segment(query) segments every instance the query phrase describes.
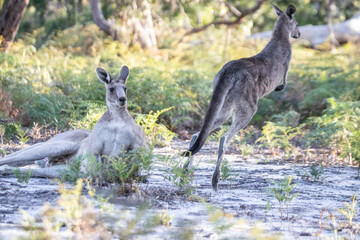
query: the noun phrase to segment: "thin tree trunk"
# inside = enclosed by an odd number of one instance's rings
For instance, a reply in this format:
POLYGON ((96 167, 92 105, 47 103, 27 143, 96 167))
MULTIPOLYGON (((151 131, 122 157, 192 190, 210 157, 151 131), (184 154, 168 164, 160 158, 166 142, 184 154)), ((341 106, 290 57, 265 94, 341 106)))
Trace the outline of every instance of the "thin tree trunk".
POLYGON ((333 51, 337 49, 335 48, 338 43, 336 39, 332 22, 331 11, 331 6, 333 3, 333 1, 331 0, 326 0, 326 7, 327 23, 329 30, 329 41, 331 45, 331 47, 333 51))
POLYGON ((143 1, 133 1, 133 8, 138 14, 134 15, 132 20, 133 28, 133 32, 135 40, 141 44, 142 48, 146 48, 150 49, 153 48, 157 48, 157 42, 154 28, 152 18, 152 12, 150 4, 145 0, 141 0, 143 1))
POLYGON ((117 30, 115 26, 111 24, 105 19, 103 14, 102 12, 101 5, 99 0, 90 0, 92 13, 94 22, 99 26, 99 28, 107 34, 113 37, 114 40, 119 40, 119 35, 117 30))
POLYGON ((10 47, 18 31, 19 26, 22 18, 23 18, 25 11, 29 3, 29 0, 7 0, 4 4, 1 11, 0 16, 0 35, 2 35, 2 39, 0 39, 0 50, 6 52, 10 47))

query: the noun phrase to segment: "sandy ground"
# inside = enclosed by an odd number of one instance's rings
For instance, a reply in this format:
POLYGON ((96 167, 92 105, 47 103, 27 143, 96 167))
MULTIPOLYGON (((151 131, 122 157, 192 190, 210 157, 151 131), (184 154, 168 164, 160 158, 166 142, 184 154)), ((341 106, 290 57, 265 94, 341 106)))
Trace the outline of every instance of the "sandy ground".
MULTIPOLYGON (((140 188, 145 195, 142 200, 151 202, 152 211, 166 211, 168 215, 172 217, 170 228, 175 229, 181 227, 191 228, 195 235, 194 239, 217 239, 221 238, 236 239, 247 239, 251 234, 249 229, 260 223, 262 229, 272 234, 280 234, 280 239, 317 239, 334 237, 333 223, 330 217, 332 213, 335 217, 340 236, 346 236, 350 239, 350 230, 357 231, 357 238, 360 238, 360 211, 355 215, 353 222, 355 227, 351 227, 345 224, 346 218, 339 213, 338 209, 344 206, 344 202, 349 202, 354 194, 360 195, 360 179, 357 179, 357 167, 325 167, 320 181, 314 181, 306 177, 310 171, 310 165, 302 164, 295 164, 291 162, 267 161, 263 158, 243 157, 238 153, 227 154, 225 158, 233 169, 235 176, 233 181, 220 181, 218 192, 213 191, 211 185, 211 179, 215 164, 217 143, 208 143, 196 156, 197 167, 194 176, 193 185, 195 198, 189 198, 178 190, 175 185, 163 179, 164 171, 164 166, 156 163, 147 184, 141 184, 140 188), (299 193, 289 204, 288 210, 283 206, 284 217, 282 219, 279 210, 279 204, 269 189, 275 184, 270 180, 281 180, 286 176, 293 176, 292 183, 296 184, 291 193, 299 193), (231 217, 225 219, 223 223, 243 221, 229 229, 221 232, 216 231, 216 223, 209 221, 209 205, 221 209, 231 217), (267 212, 266 208, 269 202, 271 206, 267 212), (204 203, 197 199, 203 198, 204 203)), ((0 176, 0 239, 11 239, 20 233, 19 228, 22 218, 18 209, 23 209, 35 216, 39 212, 39 208, 46 202, 55 203, 59 195, 57 191, 58 185, 54 180, 32 177, 27 185, 18 183, 16 178, 7 176, 0 176)), ((140 203, 134 199, 134 195, 112 197, 111 202, 117 207, 134 211, 140 203)), ((155 149, 155 155, 172 155, 187 148, 188 142, 178 140, 173 142, 169 147, 155 149)), ((175 235, 166 235, 167 230, 163 227, 150 236, 136 239, 177 239, 175 235)), ((111 191, 105 188, 98 191, 106 193, 111 191)), ((360 208, 358 203, 356 210, 360 208)))

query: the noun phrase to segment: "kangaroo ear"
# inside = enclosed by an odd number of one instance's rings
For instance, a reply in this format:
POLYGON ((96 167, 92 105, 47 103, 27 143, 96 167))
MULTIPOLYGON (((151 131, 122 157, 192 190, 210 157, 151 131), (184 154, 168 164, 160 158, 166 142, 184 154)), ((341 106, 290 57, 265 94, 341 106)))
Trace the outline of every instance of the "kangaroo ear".
POLYGON ((294 17, 296 10, 295 6, 291 5, 289 5, 286 11, 286 15, 291 19, 294 17))
POLYGON ((111 77, 107 71, 101 68, 96 68, 96 73, 100 81, 105 84, 109 84, 111 81, 111 77))
POLYGON ((129 69, 126 65, 124 66, 123 66, 121 70, 119 75, 118 80, 124 83, 126 83, 127 80, 129 76, 129 69))
POLYGON ((280 8, 275 5, 271 3, 270 3, 277 15, 278 16, 280 16, 283 12, 280 8))

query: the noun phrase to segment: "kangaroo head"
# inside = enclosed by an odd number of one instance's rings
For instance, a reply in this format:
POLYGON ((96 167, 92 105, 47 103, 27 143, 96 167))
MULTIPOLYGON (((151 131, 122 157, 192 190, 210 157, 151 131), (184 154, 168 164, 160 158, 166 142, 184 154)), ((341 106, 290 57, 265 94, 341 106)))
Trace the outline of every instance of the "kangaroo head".
POLYGON ((126 107, 127 100, 126 93, 127 89, 126 86, 126 82, 128 78, 129 74, 129 69, 127 66, 123 66, 117 79, 115 81, 112 77, 107 71, 101 68, 96 68, 96 73, 100 81, 105 84, 106 88, 106 101, 107 105, 110 109, 117 108, 122 108, 126 107))
POLYGON ((300 36, 300 32, 298 28, 298 23, 294 17, 296 10, 295 6, 291 5, 289 5, 284 13, 280 8, 275 5, 271 3, 270 3, 278 16, 277 22, 276 22, 275 26, 282 28, 284 30, 288 32, 291 37, 295 38, 299 38, 300 36))

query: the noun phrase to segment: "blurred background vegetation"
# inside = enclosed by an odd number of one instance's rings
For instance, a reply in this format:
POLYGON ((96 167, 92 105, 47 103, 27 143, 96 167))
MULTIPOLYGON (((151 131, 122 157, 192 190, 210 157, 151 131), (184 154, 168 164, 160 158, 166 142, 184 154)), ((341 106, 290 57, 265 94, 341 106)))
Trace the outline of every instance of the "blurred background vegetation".
MULTIPOLYGON (((103 67, 116 76, 123 65, 128 65, 131 71, 128 83, 129 110, 134 116, 173 107, 161 116, 161 122, 173 131, 196 131, 200 128, 212 91, 212 82, 215 75, 227 61, 257 54, 265 45, 267 41, 256 41, 247 38, 250 34, 272 29, 276 16, 268 2, 262 1, 228 0, 74 0, 31 0, 27 6, 14 42, 7 51, 0 51, 0 121, 2 125, 21 124, 24 128, 36 125, 57 127, 62 130, 73 128, 91 128, 105 110, 105 88, 96 78, 95 67, 103 67), (94 5, 101 3, 101 13, 110 31, 102 31, 94 21, 94 5), (216 24, 222 21, 235 24, 216 24)), ((324 143, 323 148, 343 142, 348 147, 359 128, 358 122, 353 122, 359 108, 360 92, 360 51, 357 42, 350 42, 332 47, 326 42, 313 49, 296 42, 293 45, 293 55, 286 90, 279 92, 274 92, 260 101, 258 111, 250 124, 260 129, 269 121, 287 125, 283 119, 290 115, 295 117, 291 121, 291 128, 303 123, 311 134, 306 137, 307 142, 324 143), (346 130, 351 132, 345 142, 340 133, 346 130), (340 119, 341 111, 353 116, 340 119), (333 131, 324 131, 324 127, 332 127, 333 131), (344 124, 333 126, 335 120, 344 124), (331 137, 340 135, 337 142, 331 137)), ((311 24, 315 25, 341 22, 352 17, 360 11, 360 1, 338 0, 273 0, 272 2, 285 10, 289 2, 297 7, 296 17, 300 25, 311 24)), ((7 0, 1 0, 0 5, 4 7, 7 0)))

